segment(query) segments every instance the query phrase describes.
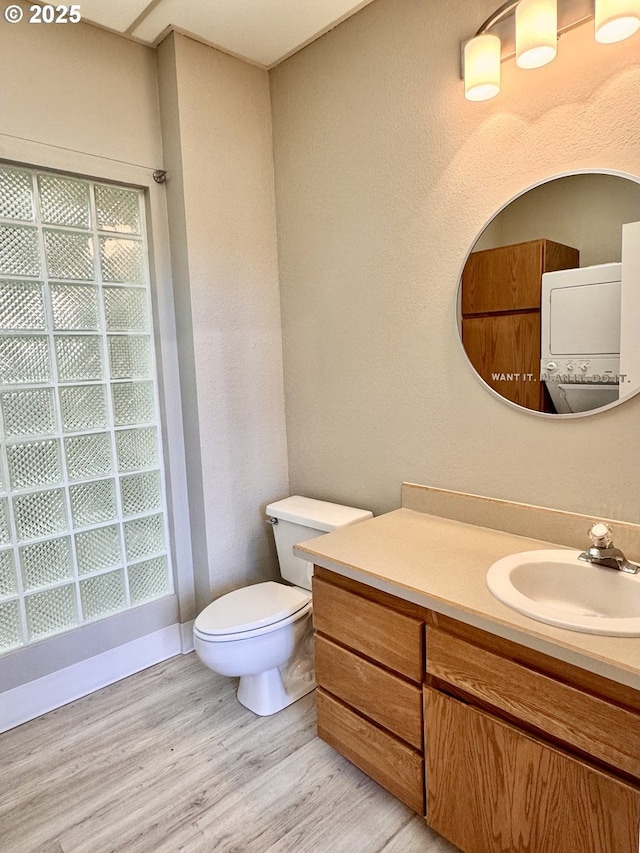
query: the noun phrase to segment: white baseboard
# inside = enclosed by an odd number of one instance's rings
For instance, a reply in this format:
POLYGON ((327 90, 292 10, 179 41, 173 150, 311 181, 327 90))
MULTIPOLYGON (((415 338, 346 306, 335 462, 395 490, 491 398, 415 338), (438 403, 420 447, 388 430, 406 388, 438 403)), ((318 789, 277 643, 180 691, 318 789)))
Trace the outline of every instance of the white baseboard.
POLYGON ((148 635, 117 647, 55 672, 1 693, 0 712, 0 732, 10 729, 144 669, 183 652, 180 625, 174 624, 148 635))
POLYGON ((193 634, 193 628, 195 620, 191 620, 180 625, 181 641, 181 648, 182 654, 186 654, 195 650, 193 634))

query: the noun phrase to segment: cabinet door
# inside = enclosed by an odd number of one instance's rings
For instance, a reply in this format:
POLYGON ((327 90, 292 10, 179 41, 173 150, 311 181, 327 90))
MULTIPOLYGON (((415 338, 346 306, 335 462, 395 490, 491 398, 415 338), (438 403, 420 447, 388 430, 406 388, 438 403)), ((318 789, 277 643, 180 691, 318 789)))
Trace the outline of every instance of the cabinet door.
POLYGON ((464 317, 462 321, 462 335, 463 345, 469 359, 477 372, 487 384, 503 397, 527 408, 540 411, 544 409, 540 378, 540 312, 527 312, 475 317, 464 317))
POLYGON ((462 275, 462 300, 461 309, 463 314, 471 314, 540 309, 541 287, 541 276, 545 272, 579 266, 579 253, 576 249, 544 239, 540 239, 476 252, 469 256, 462 275))
POLYGON ((472 253, 469 257, 462 274, 462 314, 472 314, 520 310, 540 308, 541 280, 543 269, 543 240, 538 240, 472 253))
POLYGON ((640 793, 638 789, 592 767, 454 698, 425 687, 425 770, 427 782, 426 806, 428 824, 466 853, 634 853, 638 853, 638 829, 640 817, 640 793))

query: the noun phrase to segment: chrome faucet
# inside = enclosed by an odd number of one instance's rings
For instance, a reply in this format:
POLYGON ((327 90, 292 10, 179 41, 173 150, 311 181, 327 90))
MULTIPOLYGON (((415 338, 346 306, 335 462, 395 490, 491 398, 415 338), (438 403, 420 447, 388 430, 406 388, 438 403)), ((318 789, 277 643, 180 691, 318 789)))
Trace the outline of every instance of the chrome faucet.
POLYGON ((603 522, 597 522, 589 529, 589 537, 592 543, 591 547, 579 555, 578 559, 600 566, 607 567, 627 573, 636 574, 640 571, 640 567, 628 561, 622 551, 613 546, 612 529, 609 525, 603 522))

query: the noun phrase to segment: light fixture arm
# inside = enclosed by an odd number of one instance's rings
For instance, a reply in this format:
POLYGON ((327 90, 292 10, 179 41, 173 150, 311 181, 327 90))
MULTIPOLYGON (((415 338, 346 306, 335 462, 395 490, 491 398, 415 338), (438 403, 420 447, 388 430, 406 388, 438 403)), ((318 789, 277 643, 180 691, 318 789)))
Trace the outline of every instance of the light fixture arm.
POLYGON ((484 34, 496 24, 511 14, 515 9, 518 4, 519 0, 510 0, 510 2, 506 2, 496 9, 488 19, 483 23, 475 34, 475 36, 484 34))

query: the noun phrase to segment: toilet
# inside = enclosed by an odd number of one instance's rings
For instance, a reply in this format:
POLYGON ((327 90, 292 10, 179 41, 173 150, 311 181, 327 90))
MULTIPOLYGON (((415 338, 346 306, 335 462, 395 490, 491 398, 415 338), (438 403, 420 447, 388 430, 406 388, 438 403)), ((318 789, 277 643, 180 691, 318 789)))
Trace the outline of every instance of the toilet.
POLYGON ((293 496, 267 505, 266 512, 274 533, 281 577, 289 584, 270 581, 238 589, 216 599, 199 614, 194 623, 195 650, 204 666, 220 674, 240 678, 237 697, 241 704, 260 716, 268 716, 281 710, 315 688, 311 585, 313 564, 292 554, 295 544, 372 517, 372 512, 300 496, 293 496))

